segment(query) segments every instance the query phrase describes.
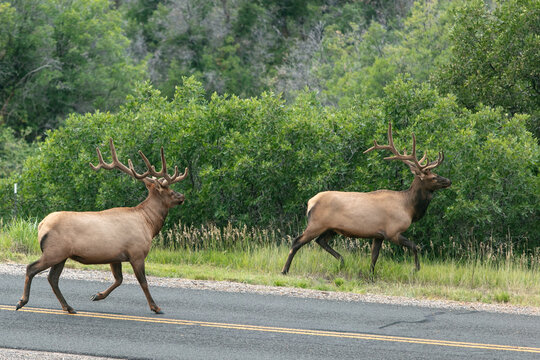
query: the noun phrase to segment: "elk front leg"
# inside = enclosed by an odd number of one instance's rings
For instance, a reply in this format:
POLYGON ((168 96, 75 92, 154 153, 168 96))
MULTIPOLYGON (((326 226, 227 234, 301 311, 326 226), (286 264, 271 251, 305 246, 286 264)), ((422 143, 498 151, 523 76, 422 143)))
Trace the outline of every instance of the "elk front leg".
POLYGON ((344 264, 344 260, 342 256, 336 251, 331 247, 329 246, 328 241, 335 235, 334 231, 329 230, 320 235, 315 241, 318 244, 325 250, 333 256, 338 260, 340 261, 340 264, 343 268, 344 264))
POLYGON ((76 312, 72 307, 68 305, 59 288, 58 285, 59 278, 64 267, 65 263, 67 259, 66 259, 61 262, 53 266, 50 271, 48 276, 48 280, 51 286, 54 293, 61 304, 63 310, 68 312, 71 314, 75 314, 76 312))
POLYGON ((111 270, 115 279, 115 281, 109 288, 102 292, 97 293, 91 297, 91 300, 96 301, 104 299, 116 288, 121 285, 123 280, 122 269, 122 265, 119 261, 119 263, 112 263, 110 264, 111 270))
POLYGON ((417 245, 412 241, 409 240, 402 235, 400 234, 398 238, 399 244, 406 247, 411 250, 413 251, 415 263, 416 271, 420 271, 420 266, 417 253, 418 249, 417 245))
POLYGON ((32 280, 34 276, 50 267, 52 264, 46 262, 43 257, 34 262, 28 265, 27 268, 23 293, 22 297, 16 305, 16 310, 21 308, 28 303, 31 284, 32 280))
POLYGON ((164 314, 161 310, 156 304, 150 294, 145 274, 145 268, 144 259, 142 260, 134 261, 130 261, 136 277, 146 297, 151 310, 158 314, 164 314))

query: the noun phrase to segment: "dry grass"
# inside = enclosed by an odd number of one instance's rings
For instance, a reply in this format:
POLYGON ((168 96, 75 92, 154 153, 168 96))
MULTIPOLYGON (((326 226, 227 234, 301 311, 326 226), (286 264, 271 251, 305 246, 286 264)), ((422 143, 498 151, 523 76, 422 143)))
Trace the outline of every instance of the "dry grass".
MULTIPOLYGON (((507 303, 540 307, 540 248, 530 252, 516 252, 511 241, 497 244, 492 238, 484 242, 470 241, 449 243, 444 251, 431 245, 423 249, 421 256, 422 269, 416 273, 411 256, 396 246, 384 242, 376 269, 374 280, 368 272, 370 260, 370 241, 336 238, 333 246, 344 256, 345 262, 343 266, 313 242, 300 250, 294 260, 288 277, 281 275, 280 271, 287 256, 294 231, 285 231, 242 227, 238 228, 230 224, 222 228, 212 225, 198 227, 179 225, 157 236, 147 260, 147 273, 159 276, 236 281, 257 284, 298 287, 334 291, 343 291, 465 301, 479 301, 489 303, 507 303)), ((39 256, 40 251, 37 242, 37 221, 16 220, 4 223, 0 221, 0 259, 26 262, 39 256)))

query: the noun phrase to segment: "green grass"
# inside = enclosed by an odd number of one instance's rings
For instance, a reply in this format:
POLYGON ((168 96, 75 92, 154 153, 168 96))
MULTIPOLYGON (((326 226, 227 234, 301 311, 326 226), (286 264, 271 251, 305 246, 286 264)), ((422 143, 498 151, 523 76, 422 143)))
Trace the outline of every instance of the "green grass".
MULTIPOLYGON (((482 254, 475 253, 441 260, 431 256, 420 256, 422 269, 416 273, 411 256, 396 251, 397 247, 385 243, 378 261, 374 279, 368 272, 370 263, 369 242, 365 241, 353 244, 338 240, 334 243, 335 249, 344 256, 345 262, 344 266, 314 243, 307 245, 298 252, 292 264, 289 275, 285 276, 279 274, 288 254, 290 238, 278 232, 244 228, 236 229, 230 226, 222 229, 210 226, 200 228, 178 227, 157 237, 154 242, 154 246, 147 258, 146 270, 149 275, 207 280, 226 280, 254 284, 303 288, 412 297, 416 298, 513 304, 540 307, 540 260, 538 254, 521 255, 493 250, 482 254)), ((0 224, 0 261, 29 262, 39 258, 40 250, 37 241, 37 222, 18 220, 0 224)), ((85 266, 70 260, 66 265, 71 267, 109 270, 108 265, 85 266)), ((131 271, 130 266, 124 266, 125 271, 131 271)))
POLYGON ((11 260, 24 259, 25 255, 38 254, 40 253, 40 248, 37 239, 37 228, 38 222, 19 219, 10 221, 5 224, 0 218, 0 260, 11 260))
POLYGON ((159 276, 174 276, 200 279, 227 280, 256 284, 299 287, 333 291, 343 291, 359 293, 371 293, 433 299, 447 299, 459 301, 478 301, 488 303, 506 303, 533 306, 540 306, 540 272, 518 261, 506 260, 499 263, 492 262, 470 261, 459 262, 421 259, 422 268, 419 272, 415 271, 412 259, 406 258, 397 261, 389 257, 381 256, 377 264, 375 279, 370 278, 368 271, 370 260, 369 254, 361 253, 353 253, 344 249, 337 249, 345 256, 345 265, 340 267, 339 262, 316 246, 308 245, 300 250, 294 260, 289 275, 283 276, 280 272, 289 250, 286 245, 278 246, 263 246, 247 252, 206 250, 190 251, 171 251, 160 249, 153 249, 147 259, 149 273, 159 276))

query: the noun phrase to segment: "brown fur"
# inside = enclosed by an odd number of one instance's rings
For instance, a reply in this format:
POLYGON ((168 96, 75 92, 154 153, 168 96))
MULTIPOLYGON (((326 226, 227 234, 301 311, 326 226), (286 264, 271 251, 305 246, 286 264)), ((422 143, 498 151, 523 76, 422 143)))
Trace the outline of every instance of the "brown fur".
MULTIPOLYGON (((441 163, 443 158, 439 157, 438 161, 424 165, 420 164, 410 156, 401 155, 394 149, 391 134, 391 125, 388 134, 390 146, 381 146, 376 143, 374 147, 368 150, 385 148, 393 151, 396 156, 388 160, 400 159, 410 166, 415 178, 409 189, 405 191, 380 190, 366 193, 329 191, 319 193, 309 200, 307 209, 308 217, 308 224, 304 232, 294 240, 287 260, 282 270, 282 274, 287 274, 296 252, 304 245, 317 238, 316 242, 337 259, 343 262, 343 257, 326 243, 332 235, 336 233, 349 237, 358 238, 373 238, 371 270, 373 272, 378 256, 382 241, 386 239, 398 245, 407 247, 414 252, 416 270, 420 269, 417 253, 417 247, 415 243, 407 239, 401 234, 408 229, 412 222, 418 220, 423 217, 435 190, 450 186, 451 182, 447 179, 432 173, 430 169, 441 163)), ((415 159, 415 139, 413 145, 413 154, 415 159)))
MULTIPOLYGON (((171 190, 168 185, 184 178, 187 172, 181 178, 174 177, 167 182, 150 178, 141 177, 148 190, 148 197, 136 207, 114 208, 97 212, 75 212, 69 211, 55 212, 48 215, 38 225, 38 237, 43 254, 39 260, 29 265, 28 264, 23 295, 15 309, 21 308, 28 302, 31 282, 35 275, 51 267, 48 279, 54 292, 65 311, 74 313, 73 308, 67 304, 58 287, 58 280, 66 260, 69 258, 84 264, 111 264, 111 269, 115 278, 115 283, 105 291, 93 295, 91 300, 103 300, 122 282, 121 262, 130 262, 146 297, 152 312, 161 313, 161 309, 156 305, 149 292, 144 269, 144 261, 150 249, 152 239, 161 230, 169 209, 184 202, 184 195, 171 190)), ((97 152, 102 163, 101 154, 97 152)), ((114 150, 111 139, 111 149, 114 150)), ((92 167, 96 170, 101 167, 92 167)), ((117 158, 115 152, 113 158, 117 158)), ((129 169, 126 173, 131 174, 129 169)))

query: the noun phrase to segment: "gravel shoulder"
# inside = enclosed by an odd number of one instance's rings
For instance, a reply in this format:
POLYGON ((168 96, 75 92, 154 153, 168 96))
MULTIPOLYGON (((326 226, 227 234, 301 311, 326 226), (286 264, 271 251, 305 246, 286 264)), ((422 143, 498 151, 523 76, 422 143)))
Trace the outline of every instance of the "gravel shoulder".
POLYGON ((0 348, 0 360, 56 360, 60 359, 65 360, 100 360, 111 359, 109 358, 97 357, 65 353, 51 352, 38 351, 0 348))
MULTIPOLYGON (((528 307, 504 304, 489 304, 474 302, 462 302, 446 300, 437 300, 417 299, 405 297, 370 294, 360 294, 344 292, 335 292, 283 287, 256 285, 226 281, 194 280, 178 278, 166 278, 147 276, 148 284, 152 286, 183 288, 229 292, 247 293, 320 299, 341 301, 379 303, 406 306, 419 306, 429 308, 457 309, 462 310, 494 312, 536 316, 540 316, 540 307, 528 307)), ((61 276, 68 279, 95 281, 110 283, 114 280, 110 272, 102 271, 73 269, 65 268, 61 276)), ((0 274, 7 274, 24 276, 26 269, 26 265, 20 264, 9 263, 0 265, 0 274)), ((124 284, 138 284, 136 278, 131 274, 124 273, 124 284)), ((48 270, 36 276, 47 277, 48 270)))

